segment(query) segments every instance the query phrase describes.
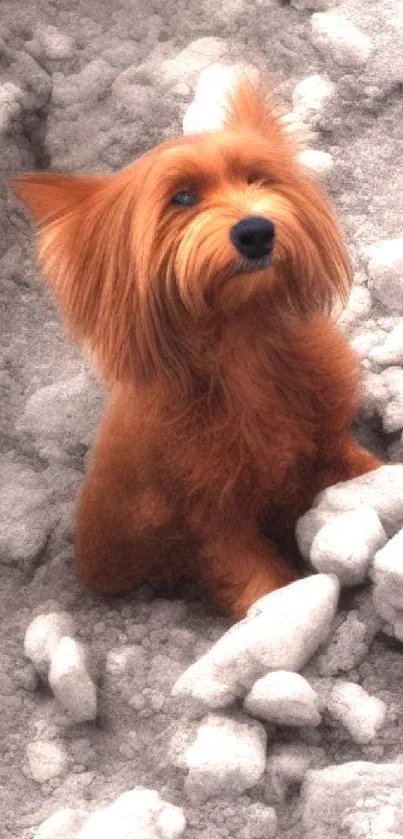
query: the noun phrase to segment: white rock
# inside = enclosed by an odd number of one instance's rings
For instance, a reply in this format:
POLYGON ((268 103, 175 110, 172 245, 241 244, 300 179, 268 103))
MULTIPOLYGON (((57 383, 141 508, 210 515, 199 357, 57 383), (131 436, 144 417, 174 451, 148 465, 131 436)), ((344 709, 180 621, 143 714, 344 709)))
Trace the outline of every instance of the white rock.
POLYGON ((328 710, 334 718, 342 723, 349 733, 353 741, 358 744, 368 744, 374 739, 385 721, 386 711, 386 705, 382 700, 369 696, 361 686, 355 683, 339 680, 333 689, 328 700, 328 710))
POLYGON ((372 508, 362 506, 350 511, 337 515, 320 529, 312 544, 309 556, 314 567, 319 572, 336 574, 343 586, 355 586, 364 582, 371 562, 375 554, 386 542, 386 535, 377 514, 372 508))
POLYGON ((101 397, 92 379, 86 373, 81 373, 69 379, 60 381, 39 389, 28 399, 22 416, 17 425, 18 431, 27 431, 41 438, 55 439, 62 443, 67 443, 70 447, 75 444, 81 444, 88 446, 92 440, 101 405, 101 397))
POLYGON ((345 68, 361 68, 366 64, 372 49, 372 41, 342 14, 315 13, 311 19, 311 41, 317 49, 332 57, 335 62, 345 68))
POLYGON ((74 55, 74 40, 69 36, 62 33, 55 27, 51 25, 39 25, 36 30, 36 36, 46 58, 53 60, 64 60, 70 58, 74 55))
POLYGON ((15 119, 20 115, 22 108, 23 92, 19 87, 11 82, 6 82, 0 86, 0 132, 7 132, 15 119))
POLYGON ((35 834, 34 839, 76 839, 77 833, 83 825, 89 814, 87 811, 77 810, 70 808, 66 808, 56 812, 42 823, 35 834))
POLYGON ((304 677, 297 673, 282 671, 277 671, 268 674, 257 681, 244 699, 244 708, 252 715, 280 725, 297 726, 319 726, 321 719, 317 705, 317 697, 315 692, 304 677))
POLYGON ((371 573, 371 577, 375 583, 390 594, 390 602, 394 605, 403 608, 403 564, 402 560, 403 550, 403 530, 400 530, 382 549, 378 551, 375 557, 371 573))
POLYGON ((313 127, 316 127, 321 118, 331 105, 334 100, 337 88, 336 85, 325 76, 317 74, 307 77, 297 84, 294 89, 292 98, 294 111, 301 120, 313 127))
POLYGON ((184 134, 221 130, 225 122, 226 112, 226 105, 229 94, 233 91, 238 75, 237 67, 229 67, 219 63, 215 63, 201 71, 199 76, 193 101, 188 108, 183 119, 183 130, 184 134))
POLYGON ((25 654, 32 662, 37 671, 43 676, 47 676, 52 656, 62 637, 66 635, 71 636, 75 634, 75 628, 73 619, 67 612, 59 612, 57 613, 41 614, 34 618, 27 628, 24 641, 24 650, 25 654))
POLYGON ((373 602, 377 612, 390 626, 396 638, 403 641, 403 582, 402 563, 403 529, 376 554, 371 572, 371 576, 375 584, 373 592, 373 602))
POLYGON ((93 814, 78 834, 77 839, 130 839, 178 839, 183 834, 186 823, 181 809, 162 800, 157 791, 139 788, 126 792, 114 801, 112 805, 93 814))
POLYGON ((352 837, 381 839, 378 818, 387 804, 395 804, 403 785, 403 766, 398 764, 374 764, 360 761, 332 766, 316 771, 310 770, 306 775, 301 792, 302 820, 302 834, 312 839, 323 839, 331 836, 335 839, 346 839, 352 837), (348 825, 354 820, 354 831, 350 832, 348 825))
POLYGON ((60 745, 53 741, 38 740, 27 744, 27 755, 29 767, 33 780, 42 784, 62 774, 66 771, 68 763, 67 755, 64 749, 60 745))
POLYGON ((333 159, 330 153, 321 150, 311 149, 305 149, 298 154, 299 162, 308 169, 316 176, 320 179, 325 179, 331 172, 333 168, 333 159))
POLYGON ((369 260, 368 265, 368 286, 375 296, 392 314, 403 313, 403 238, 380 241, 368 249, 369 260))
POLYGON ((400 430, 403 426, 403 371, 401 367, 391 366, 379 373, 367 372, 364 378, 363 413, 369 418, 379 415, 382 419, 384 430, 388 432, 394 432, 400 430))
POLYGON ((347 307, 343 312, 338 322, 340 327, 347 331, 353 330, 360 321, 368 318, 371 312, 372 302, 371 296, 367 288, 363 285, 354 285, 351 291, 347 307))
POLYGON ((261 724, 251 720, 232 718, 222 715, 210 714, 201 721, 195 741, 188 749, 185 757, 189 772, 185 784, 186 792, 193 802, 203 802, 214 796, 224 796, 237 795, 256 785, 263 775, 266 758, 266 732, 261 724))
POLYGON ((213 63, 219 62, 225 55, 228 50, 227 44, 222 38, 209 36, 195 40, 173 58, 163 61, 157 72, 158 77, 165 84, 173 85, 184 80, 190 84, 195 82, 199 73, 204 69, 213 63))
POLYGON ((236 86, 240 76, 246 76, 252 81, 257 81, 258 75, 256 69, 246 65, 236 64, 229 66, 217 62, 203 69, 198 78, 194 99, 187 109, 183 121, 183 134, 222 130, 226 121, 228 102, 236 86))
POLYGON ((173 695, 180 697, 190 697, 210 707, 217 708, 229 704, 238 696, 244 695, 254 682, 269 670, 299 671, 309 660, 318 647, 327 638, 336 610, 339 592, 339 583, 335 576, 321 574, 299 580, 262 598, 251 607, 245 619, 231 627, 207 654, 193 664, 179 679, 174 686, 173 695))
POLYGON ((299 549, 302 555, 305 559, 309 559, 311 548, 315 538, 319 531, 327 524, 333 521, 334 517, 334 511, 325 509, 323 506, 312 508, 299 518, 296 524, 296 537, 299 549))
POLYGON ((381 366, 403 364, 403 322, 401 322, 387 335, 384 342, 370 349, 368 355, 371 361, 375 362, 381 366))
POLYGON ((387 402, 380 409, 383 423, 383 427, 386 432, 391 433, 398 431, 403 428, 403 369, 396 367, 390 367, 383 371, 381 375, 385 389, 387 402))
POLYGON ((314 508, 319 511, 330 511, 345 512, 361 506, 367 506, 375 510, 388 536, 397 532, 403 525, 403 465, 398 464, 384 466, 358 477, 345 482, 341 482, 322 491, 315 499, 314 508))
POLYGON ((49 683, 56 697, 69 714, 72 720, 77 723, 96 719, 97 712, 97 693, 95 685, 88 671, 87 654, 85 647, 73 638, 65 636, 61 639, 52 656, 49 673, 49 683))

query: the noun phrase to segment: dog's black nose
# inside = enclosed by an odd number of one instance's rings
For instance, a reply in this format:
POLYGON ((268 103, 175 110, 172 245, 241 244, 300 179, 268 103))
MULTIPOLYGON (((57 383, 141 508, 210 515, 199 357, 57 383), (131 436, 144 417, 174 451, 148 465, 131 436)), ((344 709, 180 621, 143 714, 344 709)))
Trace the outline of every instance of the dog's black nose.
POLYGON ((269 255, 272 251, 274 243, 275 231, 275 225, 271 220, 261 216, 247 216, 234 225, 230 230, 230 238, 232 243, 241 255, 250 258, 261 258, 269 255))

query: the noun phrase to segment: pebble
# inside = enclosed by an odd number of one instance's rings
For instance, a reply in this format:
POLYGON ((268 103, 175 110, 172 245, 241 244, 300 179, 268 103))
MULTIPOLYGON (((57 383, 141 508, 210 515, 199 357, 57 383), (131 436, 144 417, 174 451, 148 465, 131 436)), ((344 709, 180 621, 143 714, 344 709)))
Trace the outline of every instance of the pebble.
POLYGON ((63 612, 41 614, 34 618, 27 628, 24 641, 24 650, 25 654, 32 662, 37 671, 43 676, 47 676, 52 656, 62 637, 67 635, 70 636, 75 634, 75 629, 74 622, 70 614, 63 612))
POLYGON ((6 82, 0 86, 0 134, 8 132, 12 124, 20 115, 22 108, 23 92, 19 87, 11 82, 6 82))
POLYGON ((202 803, 215 796, 229 796, 242 794, 246 790, 256 785, 261 778, 265 768, 267 738, 264 726, 255 721, 216 714, 209 714, 200 723, 195 741, 187 750, 185 760, 189 773, 185 782, 185 791, 193 803, 202 803))
POLYGON ((370 507, 361 506, 353 510, 337 515, 320 529, 313 542, 310 550, 309 557, 315 569, 320 572, 336 574, 342 586, 356 586, 364 582, 371 562, 377 550, 385 544, 386 536, 377 513, 370 507))
POLYGON ((328 636, 338 603, 339 583, 334 575, 318 574, 298 581, 263 597, 252 606, 245 619, 231 627, 207 653, 180 676, 173 689, 173 695, 182 698, 187 697, 212 708, 219 708, 232 703, 236 697, 245 695, 255 682, 269 670, 299 671, 304 667, 318 647, 328 636))
POLYGON ((27 755, 29 767, 33 780, 41 784, 59 776, 66 771, 68 763, 67 755, 64 749, 57 743, 53 741, 38 740, 27 744, 27 755))
POLYGON ((97 694, 96 687, 88 671, 88 656, 84 645, 69 637, 65 636, 60 641, 52 656, 49 673, 49 683, 56 697, 64 708, 68 711, 70 717, 76 724, 95 719, 97 714, 97 694))
POLYGON ((322 720, 317 706, 317 697, 315 692, 304 677, 297 673, 282 671, 277 671, 268 674, 257 681, 244 699, 244 708, 252 715, 280 725, 293 726, 318 726, 322 720))
POLYGON ((324 179, 329 176, 333 168, 333 159, 330 153, 321 150, 311 149, 305 149, 298 154, 298 161, 319 179, 324 179))
POLYGON ((295 86, 292 97, 293 106, 293 110, 302 121, 314 128, 316 127, 327 110, 333 103, 337 89, 335 84, 328 77, 316 74, 305 78, 295 86))
POLYGON ((389 536, 394 534, 403 527, 403 464, 394 464, 392 465, 385 465, 361 476, 335 485, 324 490, 316 497, 313 508, 318 514, 324 512, 346 512, 362 506, 371 507, 378 515, 386 534, 389 536))
POLYGON ((369 350, 368 357, 379 366, 396 365, 403 365, 403 322, 392 329, 383 342, 369 350))
POLYGON ((311 40, 313 44, 319 51, 331 56, 335 63, 346 69, 361 69, 367 62, 372 49, 372 41, 342 14, 314 13, 311 19, 311 40))
POLYGON ((327 709, 333 717, 344 725, 351 737, 354 743, 361 745, 370 743, 377 735, 385 720, 386 712, 386 705, 382 700, 369 696, 361 686, 353 682, 339 680, 333 689, 328 700, 327 709))

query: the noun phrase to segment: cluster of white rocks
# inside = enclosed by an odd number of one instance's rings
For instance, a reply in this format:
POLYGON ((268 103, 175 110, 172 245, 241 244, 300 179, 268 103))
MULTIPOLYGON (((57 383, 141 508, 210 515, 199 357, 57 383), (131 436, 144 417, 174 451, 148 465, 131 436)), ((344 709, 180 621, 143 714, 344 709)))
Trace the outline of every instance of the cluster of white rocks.
MULTIPOLYGON (((214 795, 239 793, 265 781, 268 725, 316 728, 321 723, 323 711, 327 711, 336 722, 342 725, 356 744, 367 744, 375 738, 385 721, 387 705, 353 682, 339 681, 329 690, 325 699, 316 690, 318 680, 310 680, 299 673, 330 634, 338 602, 339 584, 335 575, 318 574, 296 582, 261 599, 249 611, 245 619, 233 627, 200 659, 193 664, 179 679, 172 691, 192 718, 192 710, 198 717, 204 708, 216 711, 207 713, 180 744, 174 742, 173 761, 188 772, 184 787, 192 800, 203 801, 214 795), (243 713, 230 708, 236 700, 243 702, 243 713)), ((310 766, 304 757, 302 763, 305 770, 310 766)))
POLYGON ((24 643, 24 651, 40 675, 47 679, 55 696, 68 714, 70 719, 75 723, 95 720, 97 713, 97 693, 95 684, 90 674, 88 649, 75 638, 75 627, 71 616, 64 611, 37 615, 27 628, 24 643))

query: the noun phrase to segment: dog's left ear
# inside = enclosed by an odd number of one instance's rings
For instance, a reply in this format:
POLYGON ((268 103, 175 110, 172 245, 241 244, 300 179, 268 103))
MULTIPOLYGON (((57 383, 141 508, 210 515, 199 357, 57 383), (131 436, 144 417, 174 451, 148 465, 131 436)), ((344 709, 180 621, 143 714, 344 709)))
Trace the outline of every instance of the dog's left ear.
POLYGON ((32 173, 14 179, 9 183, 28 208, 37 224, 38 257, 45 278, 56 293, 73 337, 85 344, 90 348, 106 380, 115 380, 134 373, 133 367, 142 365, 142 350, 134 329, 136 290, 132 237, 136 184, 135 166, 123 175, 77 176, 53 173, 32 173))
POLYGON ((106 177, 65 175, 57 173, 32 172, 9 180, 9 185, 26 206, 37 223, 42 226, 52 219, 61 218, 67 213, 78 207, 83 200, 93 197, 96 193, 107 181, 106 177))

